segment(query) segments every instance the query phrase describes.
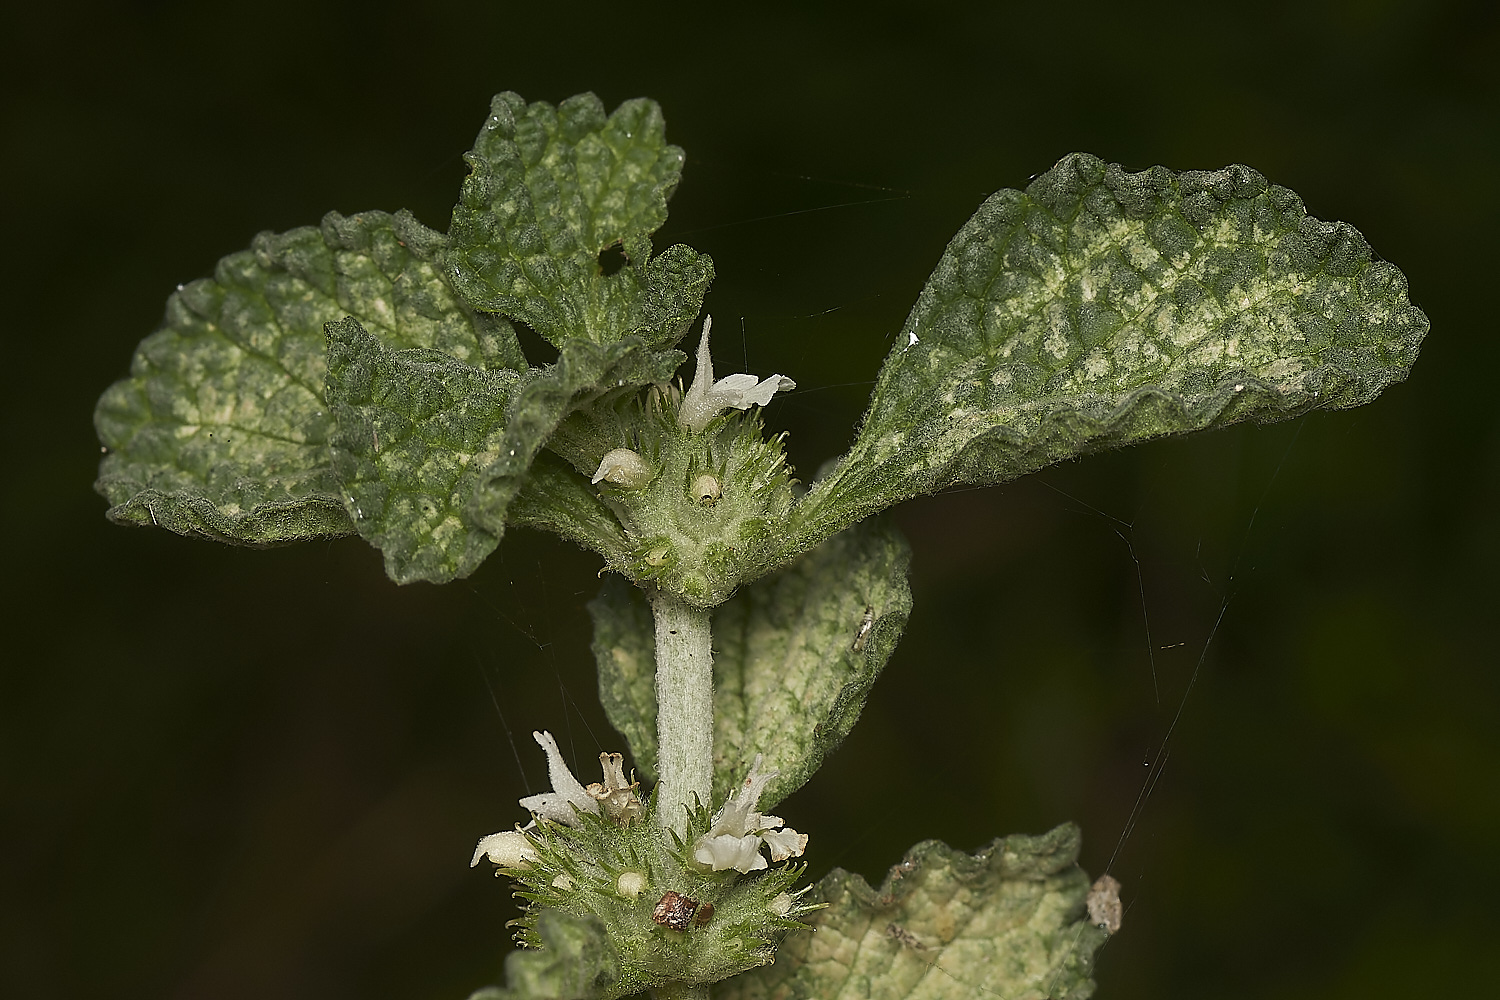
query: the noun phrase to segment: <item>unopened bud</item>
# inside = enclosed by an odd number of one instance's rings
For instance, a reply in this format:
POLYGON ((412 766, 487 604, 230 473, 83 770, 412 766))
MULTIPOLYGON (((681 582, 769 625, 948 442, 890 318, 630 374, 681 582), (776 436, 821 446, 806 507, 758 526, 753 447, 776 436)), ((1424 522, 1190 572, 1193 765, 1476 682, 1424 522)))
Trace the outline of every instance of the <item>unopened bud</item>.
POLYGON ((594 484, 604 481, 630 489, 640 489, 649 484, 656 474, 655 470, 638 452, 625 448, 619 448, 606 453, 592 479, 594 484))
POLYGON ((709 474, 702 474, 695 479, 690 492, 692 497, 700 504, 707 506, 714 504, 722 495, 722 485, 717 478, 709 474))
POLYGON ((647 879, 642 873, 631 871, 625 871, 620 874, 617 880, 616 887, 617 893, 623 898, 635 899, 643 892, 647 885, 647 879))

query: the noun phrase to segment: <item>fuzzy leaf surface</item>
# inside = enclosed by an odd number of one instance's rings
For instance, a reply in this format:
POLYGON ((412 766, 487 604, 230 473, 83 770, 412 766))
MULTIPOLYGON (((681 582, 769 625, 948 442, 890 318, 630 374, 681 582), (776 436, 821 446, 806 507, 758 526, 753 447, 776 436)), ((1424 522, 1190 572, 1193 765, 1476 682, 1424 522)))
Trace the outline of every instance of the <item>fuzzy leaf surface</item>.
POLYGON ((387 348, 430 348, 481 368, 514 366, 522 358, 513 333, 504 319, 476 314, 456 298, 437 265, 444 239, 405 213, 370 212, 348 217, 330 213, 319 226, 256 236, 251 249, 221 259, 213 277, 182 286, 169 298, 163 326, 139 345, 128 377, 105 390, 94 418, 106 455, 95 487, 113 504, 108 516, 117 523, 157 525, 185 534, 256 546, 353 533, 326 445, 333 423, 324 402, 325 324, 352 314, 387 348))
POLYGON ((651 347, 672 346, 697 315, 714 272, 711 259, 679 244, 653 257, 649 235, 666 221, 666 201, 680 180, 683 151, 664 142, 664 120, 656 103, 642 99, 627 101, 608 116, 594 94, 578 95, 555 107, 544 102, 529 104, 509 91, 493 98, 490 115, 466 158, 472 168, 452 217, 448 262, 453 283, 474 307, 520 319, 557 346, 575 337, 604 343, 635 336, 651 347), (613 274, 605 274, 599 258, 601 250, 620 246, 627 263, 613 274))
MULTIPOLYGON (((669 380, 685 358, 681 351, 652 351, 635 337, 604 344, 578 339, 564 343, 556 364, 538 371, 514 397, 506 414, 504 438, 493 461, 481 472, 465 512, 466 521, 502 538, 511 503, 529 482, 531 467, 543 445, 570 412, 600 400, 634 393, 644 386, 669 380)), ((552 529, 579 543, 595 547, 606 557, 615 556, 621 535, 609 532, 601 520, 604 508, 599 502, 588 503, 580 494, 582 485, 563 476, 560 466, 549 462, 536 488, 564 492, 569 505, 544 512, 537 509, 540 492, 534 492, 526 509, 528 523, 552 529)))
POLYGON ((920 296, 879 379, 855 446, 800 504, 795 528, 803 545, 900 500, 952 486, 1001 482, 1083 453, 1252 419, 1269 423, 1321 408, 1360 406, 1406 376, 1428 326, 1426 316, 1408 301, 1406 279, 1393 265, 1372 259, 1369 245, 1354 228, 1309 217, 1297 195, 1244 166, 1177 174, 1159 166, 1135 175, 1086 154, 1073 154, 1021 191, 1004 190, 992 195, 952 241, 920 296))
POLYGON ((440 583, 469 575, 499 542, 497 536, 468 522, 464 512, 483 470, 497 459, 505 438, 507 406, 528 377, 506 369, 490 371, 471 367, 442 352, 422 349, 387 350, 355 320, 350 318, 327 325, 326 399, 337 426, 330 442, 332 465, 360 535, 382 550, 388 575, 399 584, 420 580, 440 583))
POLYGON ((1075 863, 1080 841, 1078 827, 1069 824, 1042 835, 1004 837, 972 856, 932 840, 917 844, 889 874, 877 893, 862 877, 837 868, 817 884, 806 901, 829 904, 804 919, 816 932, 789 935, 779 950, 775 964, 747 972, 714 987, 715 1000, 971 1000, 978 996, 999 996, 1011 1000, 1077 1000, 1093 995, 1093 956, 1108 935, 1088 923, 1084 908, 1090 880, 1075 863))
POLYGON ((602 925, 597 918, 566 913, 553 909, 542 909, 535 916, 535 928, 542 947, 513 951, 505 961, 506 985, 483 988, 470 995, 469 1000, 590 1000, 604 995, 605 991, 619 976, 618 960, 602 925))
MULTIPOLYGON (((894 526, 864 523, 835 536, 782 571, 751 584, 721 606, 714 616, 714 802, 720 802, 745 775, 757 753, 765 755, 764 767, 780 771, 759 802, 767 810, 805 783, 854 725, 873 682, 895 648, 912 606, 906 574, 911 553, 894 526)), ((654 628, 650 609, 636 588, 612 579, 589 606, 595 625, 594 653, 599 670, 601 699, 612 724, 627 738, 639 771, 654 777, 656 750, 654 628)))
POLYGON ((834 536, 780 572, 748 586, 715 615, 714 709, 715 731, 714 795, 717 803, 745 777, 757 753, 765 755, 764 766, 780 772, 761 797, 761 807, 768 810, 805 783, 846 736, 862 711, 868 692, 897 645, 913 604, 908 583, 910 548, 893 524, 863 523, 834 536))

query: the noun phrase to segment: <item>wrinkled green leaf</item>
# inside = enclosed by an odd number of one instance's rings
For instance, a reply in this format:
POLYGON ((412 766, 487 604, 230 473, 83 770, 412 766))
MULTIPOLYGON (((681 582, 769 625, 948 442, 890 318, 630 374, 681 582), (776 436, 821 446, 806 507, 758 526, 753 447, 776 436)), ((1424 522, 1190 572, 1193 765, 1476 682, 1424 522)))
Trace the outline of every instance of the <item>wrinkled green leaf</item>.
MULTIPOLYGON (((649 351, 639 340, 632 338, 601 345, 581 339, 565 342, 557 363, 530 380, 516 395, 506 415, 505 433, 496 458, 481 473, 465 513, 467 521, 491 533, 498 540, 503 535, 510 504, 527 484, 530 467, 544 443, 571 411, 605 397, 635 393, 645 385, 668 381, 685 358, 681 351, 649 351)), ((589 521, 562 523, 568 512, 555 509, 546 518, 567 529, 566 536, 585 544, 601 541, 613 550, 614 536, 602 534, 594 518, 599 508, 585 506, 589 521)), ((551 465, 546 472, 554 489, 568 488, 551 465)), ((541 518, 534 505, 529 509, 533 524, 541 518)), ((582 504, 574 489, 573 504, 582 504)))
POLYGON ((870 687, 894 650, 909 616, 912 601, 907 579, 911 551, 893 524, 865 523, 838 534, 775 575, 747 587, 719 610, 714 619, 715 801, 720 801, 747 773, 757 753, 765 755, 765 766, 780 771, 759 801, 767 810, 803 785, 847 735, 860 714, 870 687))
POLYGON ((922 292, 881 374, 857 442, 832 473, 816 485, 796 513, 802 545, 895 502, 962 483, 994 484, 1083 453, 1246 420, 1272 421, 1323 408, 1359 406, 1406 376, 1429 322, 1408 300, 1405 277, 1392 265, 1372 260, 1369 245, 1352 226, 1309 218, 1299 197, 1244 166, 1177 174, 1160 167, 1135 174, 1076 153, 1033 182, 1024 193, 1008 189, 991 196, 952 241, 922 292))
POLYGON ((555 108, 543 102, 527 105, 519 95, 504 92, 492 100, 491 113, 466 158, 472 167, 453 215, 447 261, 453 283, 474 307, 520 319, 557 346, 576 337, 603 343, 636 336, 652 348, 674 345, 697 315, 714 272, 711 259, 679 244, 653 257, 649 237, 666 219, 666 200, 679 182, 683 150, 665 143, 663 118, 656 103, 642 99, 627 101, 607 118, 600 100, 590 93, 570 98, 555 108), (619 245, 627 261, 615 274, 604 275, 599 252, 619 245))
MULTIPOLYGON (((782 571, 746 587, 717 611, 714 618, 714 796, 717 803, 745 776, 756 754, 764 754, 764 767, 780 771, 759 802, 767 810, 805 783, 853 727, 873 682, 895 648, 912 605, 906 578, 910 549, 891 525, 863 524, 835 536, 782 571)), ((627 738, 638 769, 648 776, 655 772, 656 724, 654 628, 650 610, 637 589, 612 579, 589 606, 595 625, 594 651, 599 670, 601 699, 612 724, 627 738)))
POLYGON ((535 914, 535 929, 542 942, 542 948, 517 950, 508 955, 505 962, 506 986, 486 987, 472 994, 468 1000, 587 1000, 599 996, 619 977, 618 960, 602 925, 597 918, 569 914, 553 909, 542 909, 535 914))
POLYGON ((326 449, 332 421, 324 404, 325 324, 353 314, 386 347, 437 349, 478 368, 513 366, 522 356, 506 321, 474 313, 455 298, 436 264, 444 239, 406 214, 367 213, 347 218, 331 212, 319 226, 257 236, 250 250, 221 259, 213 277, 189 283, 169 298, 164 326, 140 344, 128 378, 110 387, 99 400, 95 418, 100 438, 108 449, 96 487, 114 505, 108 515, 118 523, 155 524, 180 532, 257 546, 353 532, 326 449))
POLYGON ((1084 908, 1090 880, 1075 863, 1080 841, 1078 827, 1068 824, 1041 836, 1009 836, 970 856, 932 840, 918 844, 890 872, 877 893, 860 876, 836 869, 819 882, 807 899, 829 904, 805 919, 816 931, 790 935, 779 949, 775 964, 742 974, 714 987, 715 1000, 968 1000, 991 995, 1016 1000, 1080 1000, 1093 994, 1093 956, 1108 935, 1088 923, 1084 908))
POLYGON ((332 464, 360 535, 382 550, 388 575, 399 584, 419 580, 443 582, 470 574, 498 543, 496 535, 467 523, 464 512, 483 470, 495 461, 505 440, 506 408, 527 377, 506 369, 491 371, 470 367, 441 352, 421 349, 387 350, 352 318, 327 325, 326 399, 337 428, 330 442, 332 464))

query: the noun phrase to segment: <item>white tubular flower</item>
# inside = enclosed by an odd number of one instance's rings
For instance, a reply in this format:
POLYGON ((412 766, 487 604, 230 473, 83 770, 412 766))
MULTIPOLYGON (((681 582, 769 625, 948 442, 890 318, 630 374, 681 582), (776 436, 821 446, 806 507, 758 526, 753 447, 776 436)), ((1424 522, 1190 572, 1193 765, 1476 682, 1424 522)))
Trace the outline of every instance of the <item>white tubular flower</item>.
POLYGON ((763 756, 758 754, 741 788, 732 793, 714 818, 713 826, 694 845, 694 861, 716 871, 734 869, 742 873, 766 869, 769 865, 759 849, 762 842, 770 849, 772 860, 779 862, 804 853, 809 837, 785 826, 781 818, 756 812, 758 801, 771 779, 778 775, 778 771, 760 772, 763 756))
POLYGON ((700 432, 726 408, 747 409, 753 405, 765 406, 775 393, 795 389, 796 384, 792 379, 778 374, 761 381, 751 374, 736 374, 714 381, 709 344, 711 317, 705 317, 701 339, 697 354, 695 377, 683 398, 678 415, 679 424, 695 432, 700 432))
POLYGON ((528 837, 522 832, 516 830, 498 832, 482 838, 477 845, 471 861, 471 868, 477 865, 482 858, 487 856, 491 861, 503 869, 526 870, 537 857, 528 837))
POLYGON ((656 474, 651 465, 639 454, 631 449, 619 448, 606 453, 592 479, 592 483, 596 485, 602 481, 633 489, 639 489, 649 484, 656 474))
POLYGON ((547 754, 549 777, 554 791, 525 797, 519 800, 520 805, 538 817, 572 826, 577 820, 576 810, 599 814, 600 804, 573 775, 561 756, 557 743, 550 732, 533 732, 533 737, 547 754))

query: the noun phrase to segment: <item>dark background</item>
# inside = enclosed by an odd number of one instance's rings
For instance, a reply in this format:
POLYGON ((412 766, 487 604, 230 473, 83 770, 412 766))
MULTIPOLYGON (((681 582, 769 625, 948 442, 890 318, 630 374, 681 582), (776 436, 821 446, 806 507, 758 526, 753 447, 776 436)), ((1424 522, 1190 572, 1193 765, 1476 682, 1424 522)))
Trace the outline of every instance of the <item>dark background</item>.
POLYGON ((933 836, 972 850, 998 834, 1083 823, 1086 868, 1120 876, 1130 910, 1096 970, 1103 999, 1483 996, 1494 984, 1500 792, 1495 564, 1498 556, 1494 293, 1500 31, 1483 4, 1349 0, 1343 3, 924 5, 720 13, 682 4, 14 4, 3 16, 4 419, 5 661, 0 687, 0 994, 38 998, 458 1000, 497 975, 514 910, 505 885, 465 866, 475 840, 520 818, 514 799, 546 782, 529 730, 550 727, 586 772, 598 750, 620 747, 597 708, 584 603, 596 590, 597 559, 550 538, 519 531, 467 582, 395 588, 359 539, 256 552, 108 525, 90 486, 98 454, 90 410, 161 316, 166 295, 263 230, 315 223, 326 210, 407 209, 442 229, 465 169, 460 159, 499 89, 550 102, 591 89, 610 107, 639 94, 659 99, 688 164, 663 237, 712 253, 721 276, 708 297, 722 370, 790 373, 803 388, 769 408, 804 475, 845 446, 879 362, 943 246, 990 190, 1018 185, 1078 148, 1133 167, 1211 168, 1243 161, 1302 194, 1313 215, 1350 221, 1404 271, 1434 327, 1412 378, 1367 408, 1095 456, 1005 487, 926 498, 898 513, 915 546, 913 621, 853 736, 818 777, 777 811, 812 837, 813 876, 837 863, 877 879, 914 841, 933 836))

